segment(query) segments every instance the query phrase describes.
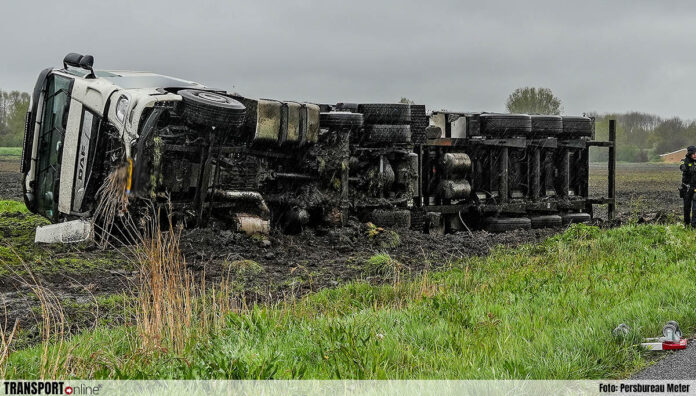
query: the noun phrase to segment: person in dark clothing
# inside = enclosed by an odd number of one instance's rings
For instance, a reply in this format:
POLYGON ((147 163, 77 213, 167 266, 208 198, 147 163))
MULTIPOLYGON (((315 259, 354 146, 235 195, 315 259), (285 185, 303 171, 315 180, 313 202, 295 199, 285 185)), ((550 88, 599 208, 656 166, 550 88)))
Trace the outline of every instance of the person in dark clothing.
POLYGON ((693 193, 696 191, 696 146, 688 146, 686 157, 680 162, 680 169, 682 172, 682 184, 680 189, 680 193, 684 200, 684 224, 688 226, 696 227, 696 200, 693 193))

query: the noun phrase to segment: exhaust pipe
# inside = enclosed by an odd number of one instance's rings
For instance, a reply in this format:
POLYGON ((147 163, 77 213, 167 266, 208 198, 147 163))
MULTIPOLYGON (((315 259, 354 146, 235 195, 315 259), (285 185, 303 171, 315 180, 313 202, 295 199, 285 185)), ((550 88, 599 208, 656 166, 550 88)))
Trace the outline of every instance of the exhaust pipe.
POLYGON ((215 190, 212 194, 213 198, 224 201, 233 201, 254 203, 259 212, 260 216, 246 213, 236 213, 233 218, 237 226, 237 231, 245 233, 249 235, 258 234, 270 234, 270 211, 261 194, 253 191, 239 191, 215 190))
POLYGON ((255 202, 259 210, 261 215, 266 218, 270 218, 270 211, 263 198, 261 194, 257 192, 249 191, 229 191, 215 190, 213 194, 213 198, 225 201, 236 201, 255 202))

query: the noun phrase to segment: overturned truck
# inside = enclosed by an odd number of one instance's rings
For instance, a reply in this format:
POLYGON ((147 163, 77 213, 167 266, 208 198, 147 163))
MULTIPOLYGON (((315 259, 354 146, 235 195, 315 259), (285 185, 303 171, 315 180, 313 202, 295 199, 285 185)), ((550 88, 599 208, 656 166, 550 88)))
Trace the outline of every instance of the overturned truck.
POLYGON ((218 222, 248 233, 266 233, 273 227, 294 233, 308 226, 342 226, 351 216, 381 226, 410 228, 439 233, 476 228, 496 232, 519 228, 548 227, 591 220, 593 204, 608 204, 613 212, 613 142, 594 141, 594 120, 586 117, 483 113, 433 112, 428 115, 423 105, 338 103, 334 105, 250 98, 184 80, 151 73, 93 70, 93 57, 73 53, 66 56, 62 67, 42 70, 34 89, 27 119, 21 168, 24 175, 24 199, 28 208, 56 223, 49 236, 88 233, 86 223, 96 215, 103 197, 105 181, 122 174, 115 190, 127 198, 127 211, 136 214, 139 206, 169 206, 173 220, 195 228, 218 222), (609 196, 590 199, 588 188, 590 146, 610 147, 609 196))

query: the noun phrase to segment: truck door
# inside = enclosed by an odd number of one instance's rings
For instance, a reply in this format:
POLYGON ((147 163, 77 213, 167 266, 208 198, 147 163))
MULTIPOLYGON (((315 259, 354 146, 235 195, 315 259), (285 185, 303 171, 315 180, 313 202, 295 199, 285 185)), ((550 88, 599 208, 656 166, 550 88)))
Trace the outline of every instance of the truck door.
POLYGON ((60 167, 64 140, 70 106, 70 95, 73 79, 57 74, 50 74, 47 79, 46 88, 43 98, 42 114, 40 116, 40 124, 38 128, 37 149, 35 187, 37 213, 53 220, 58 220, 58 197, 60 185, 60 167))

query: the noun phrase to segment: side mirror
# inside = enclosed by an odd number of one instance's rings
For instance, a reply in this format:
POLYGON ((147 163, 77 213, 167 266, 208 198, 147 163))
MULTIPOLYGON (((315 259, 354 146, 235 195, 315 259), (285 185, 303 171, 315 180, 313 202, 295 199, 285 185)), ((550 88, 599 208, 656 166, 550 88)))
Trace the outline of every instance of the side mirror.
POLYGON ((82 60, 83 55, 76 53, 69 53, 64 57, 63 64, 66 69, 68 67, 66 66, 80 67, 79 65, 81 58, 82 60))
POLYGON ((94 60, 93 56, 89 55, 85 55, 80 59, 79 66, 84 69, 91 70, 93 69, 94 60))
POLYGON ((84 55, 77 53, 69 53, 64 57, 63 64, 65 69, 69 66, 75 67, 90 71, 90 73, 85 77, 90 78, 94 78, 96 77, 93 70, 94 57, 90 55, 84 55))

